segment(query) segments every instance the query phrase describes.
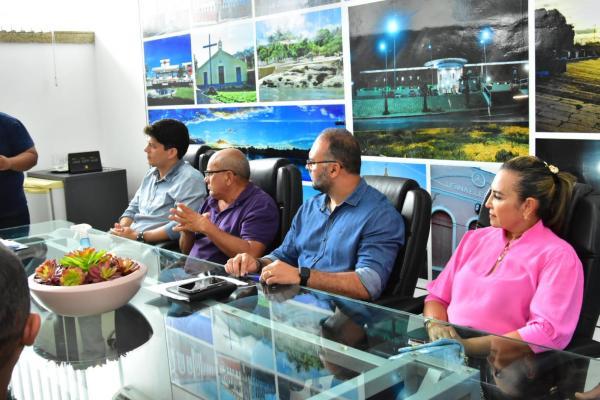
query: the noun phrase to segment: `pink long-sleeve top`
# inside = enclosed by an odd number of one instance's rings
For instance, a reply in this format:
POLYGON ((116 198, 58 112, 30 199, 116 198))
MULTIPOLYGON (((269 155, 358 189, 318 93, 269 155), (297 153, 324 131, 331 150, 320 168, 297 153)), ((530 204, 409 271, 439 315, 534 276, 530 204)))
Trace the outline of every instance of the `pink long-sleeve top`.
MULTIPOLYGON (((529 343, 556 349, 564 349, 571 339, 578 321, 583 298, 583 271, 581 263, 574 249, 545 226, 540 220, 519 238, 511 242, 504 256, 494 271, 490 273, 498 257, 503 253, 508 240, 501 228, 490 227, 467 232, 441 274, 427 286, 429 294, 425 301, 436 301, 447 307, 449 322, 500 335, 517 330, 523 340, 529 343)), ((536 346, 530 346, 535 353, 544 350, 536 346)))

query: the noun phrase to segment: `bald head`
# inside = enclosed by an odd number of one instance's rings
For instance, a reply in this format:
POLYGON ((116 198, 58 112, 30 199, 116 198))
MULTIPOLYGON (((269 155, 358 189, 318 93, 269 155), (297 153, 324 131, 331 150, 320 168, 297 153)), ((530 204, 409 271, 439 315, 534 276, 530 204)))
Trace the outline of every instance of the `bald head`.
POLYGON ((247 181, 250 177, 250 167, 247 159, 243 152, 235 148, 227 148, 217 152, 210 158, 209 163, 212 167, 209 169, 221 169, 233 171, 237 177, 247 181))

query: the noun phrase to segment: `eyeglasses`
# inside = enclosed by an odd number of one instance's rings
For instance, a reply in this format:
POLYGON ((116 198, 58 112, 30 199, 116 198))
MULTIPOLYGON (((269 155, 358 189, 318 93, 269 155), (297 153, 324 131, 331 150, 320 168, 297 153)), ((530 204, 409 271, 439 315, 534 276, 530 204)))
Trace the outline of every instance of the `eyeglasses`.
POLYGON ((340 165, 340 169, 341 168, 343 167, 341 163, 339 161, 333 160, 329 160, 315 161, 308 159, 306 162, 306 168, 311 170, 314 169, 316 164, 329 163, 336 163, 340 165))
POLYGON ((231 172, 235 175, 236 175, 234 171, 227 169, 224 169, 220 170, 206 170, 202 171, 203 175, 208 178, 215 174, 223 172, 231 172))

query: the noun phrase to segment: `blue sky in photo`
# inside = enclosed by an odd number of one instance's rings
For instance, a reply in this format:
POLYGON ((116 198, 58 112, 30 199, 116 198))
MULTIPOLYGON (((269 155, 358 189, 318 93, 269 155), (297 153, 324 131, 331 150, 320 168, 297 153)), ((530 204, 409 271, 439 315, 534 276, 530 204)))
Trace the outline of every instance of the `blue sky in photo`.
POLYGON ((418 164, 389 161, 380 161, 364 160, 363 158, 361 166, 361 176, 368 175, 384 175, 386 170, 389 176, 401 177, 413 179, 418 182, 421 188, 426 189, 427 187, 426 170, 426 164, 418 164))
POLYGON ((214 147, 244 147, 253 146, 259 148, 289 149, 293 148, 309 150, 317 136, 323 129, 333 127, 343 127, 345 122, 345 112, 344 105, 312 105, 308 106, 286 106, 252 107, 173 109, 153 109, 148 111, 150 123, 166 118, 172 118, 184 122, 188 128, 191 137, 199 143, 205 143, 214 147))
MULTIPOLYGON (((242 23, 244 24, 211 27, 206 29, 198 30, 193 33, 193 48, 199 67, 209 60, 209 53, 208 48, 203 48, 203 46, 208 45, 208 38, 210 33, 211 43, 216 44, 221 40, 223 50, 231 55, 248 48, 254 48, 254 44, 253 23, 242 23)), ((210 48, 213 56, 218 50, 218 45, 210 48)))
POLYGON ((184 35, 144 42, 144 54, 145 64, 149 66, 149 73, 151 73, 151 69, 155 67, 160 67, 160 59, 170 59, 170 64, 174 65, 192 61, 191 48, 191 42, 190 35, 184 35))
POLYGON ((256 27, 257 45, 267 45, 269 36, 278 31, 285 32, 290 31, 302 38, 312 38, 317 34, 320 29, 326 28, 331 30, 337 27, 341 27, 341 12, 339 8, 326 10, 303 14, 296 14, 283 17, 278 17, 271 19, 257 22, 256 27))

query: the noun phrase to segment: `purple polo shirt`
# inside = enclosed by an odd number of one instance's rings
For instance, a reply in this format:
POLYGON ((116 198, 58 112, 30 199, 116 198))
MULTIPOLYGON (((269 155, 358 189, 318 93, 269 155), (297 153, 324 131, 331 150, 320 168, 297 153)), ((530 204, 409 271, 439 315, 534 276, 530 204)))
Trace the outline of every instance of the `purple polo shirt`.
MULTIPOLYGON (((279 229, 279 210, 272 197, 250 181, 232 205, 219 213, 218 200, 209 195, 198 213, 203 214, 210 211, 210 220, 222 230, 230 234, 246 240, 258 241, 266 246, 268 251, 279 229)), ((229 258, 203 234, 196 234, 196 239, 190 252, 190 256, 212 261, 218 263, 224 264, 229 258)))

